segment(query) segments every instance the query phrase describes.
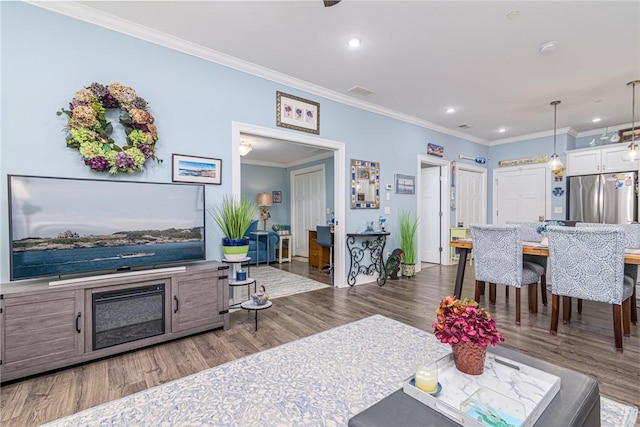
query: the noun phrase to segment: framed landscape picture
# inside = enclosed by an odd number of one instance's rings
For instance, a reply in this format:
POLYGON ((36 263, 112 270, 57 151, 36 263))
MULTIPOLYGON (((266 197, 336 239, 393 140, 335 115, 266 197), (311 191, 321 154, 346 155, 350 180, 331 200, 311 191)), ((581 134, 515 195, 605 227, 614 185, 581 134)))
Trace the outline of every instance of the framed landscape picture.
POLYGON ((177 154, 173 154, 172 158, 173 162, 172 175, 173 182, 183 182, 221 185, 221 159, 201 157, 177 154))
POLYGON ((277 113, 276 122, 277 126, 316 134, 319 134, 319 123, 320 107, 319 103, 277 91, 277 103, 276 101, 277 113))

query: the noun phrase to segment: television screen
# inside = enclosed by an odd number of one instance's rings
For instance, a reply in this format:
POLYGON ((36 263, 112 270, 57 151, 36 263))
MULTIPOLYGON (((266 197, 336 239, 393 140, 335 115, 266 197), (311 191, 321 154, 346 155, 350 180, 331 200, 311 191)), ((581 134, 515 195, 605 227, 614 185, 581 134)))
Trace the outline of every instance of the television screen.
POLYGON ((111 272, 133 269, 151 268, 205 259, 205 238, 204 234, 205 214, 204 185, 199 185, 59 178, 9 175, 10 277, 11 281, 47 276, 59 276, 100 271, 111 272))

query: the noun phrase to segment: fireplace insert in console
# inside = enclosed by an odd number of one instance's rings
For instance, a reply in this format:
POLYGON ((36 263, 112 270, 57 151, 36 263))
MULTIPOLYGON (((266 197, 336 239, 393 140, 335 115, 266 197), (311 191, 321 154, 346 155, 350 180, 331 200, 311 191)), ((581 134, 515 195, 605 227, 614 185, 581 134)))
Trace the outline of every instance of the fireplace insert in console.
POLYGON ((92 297, 93 329, 92 333, 93 341, 93 350, 97 350, 158 335, 165 334, 165 284, 157 284, 120 290, 95 293, 92 297))

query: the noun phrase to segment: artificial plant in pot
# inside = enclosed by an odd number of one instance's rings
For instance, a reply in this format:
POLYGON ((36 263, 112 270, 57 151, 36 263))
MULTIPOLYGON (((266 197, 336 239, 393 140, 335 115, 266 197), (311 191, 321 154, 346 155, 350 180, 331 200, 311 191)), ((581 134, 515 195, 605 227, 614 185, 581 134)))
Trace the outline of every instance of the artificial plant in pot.
POLYGON ((245 234, 251 224, 257 209, 256 203, 247 199, 241 199, 237 197, 225 196, 221 204, 207 210, 209 212, 222 231, 225 236, 222 240, 223 250, 224 257, 228 260, 240 260, 246 257, 249 249, 249 239, 245 234))
POLYGON ((402 276, 409 277, 415 277, 415 265, 417 254, 417 230, 418 220, 411 212, 402 210, 399 214, 400 242, 400 247, 402 250, 402 276))

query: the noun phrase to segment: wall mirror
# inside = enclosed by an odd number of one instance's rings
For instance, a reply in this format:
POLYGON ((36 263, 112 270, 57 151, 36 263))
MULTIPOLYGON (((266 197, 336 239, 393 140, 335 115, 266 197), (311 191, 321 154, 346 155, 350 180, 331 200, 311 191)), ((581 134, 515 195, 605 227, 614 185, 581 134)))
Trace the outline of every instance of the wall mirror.
POLYGON ((380 168, 380 162, 366 161, 351 159, 351 209, 378 209, 380 206, 380 186, 379 182, 380 168))

